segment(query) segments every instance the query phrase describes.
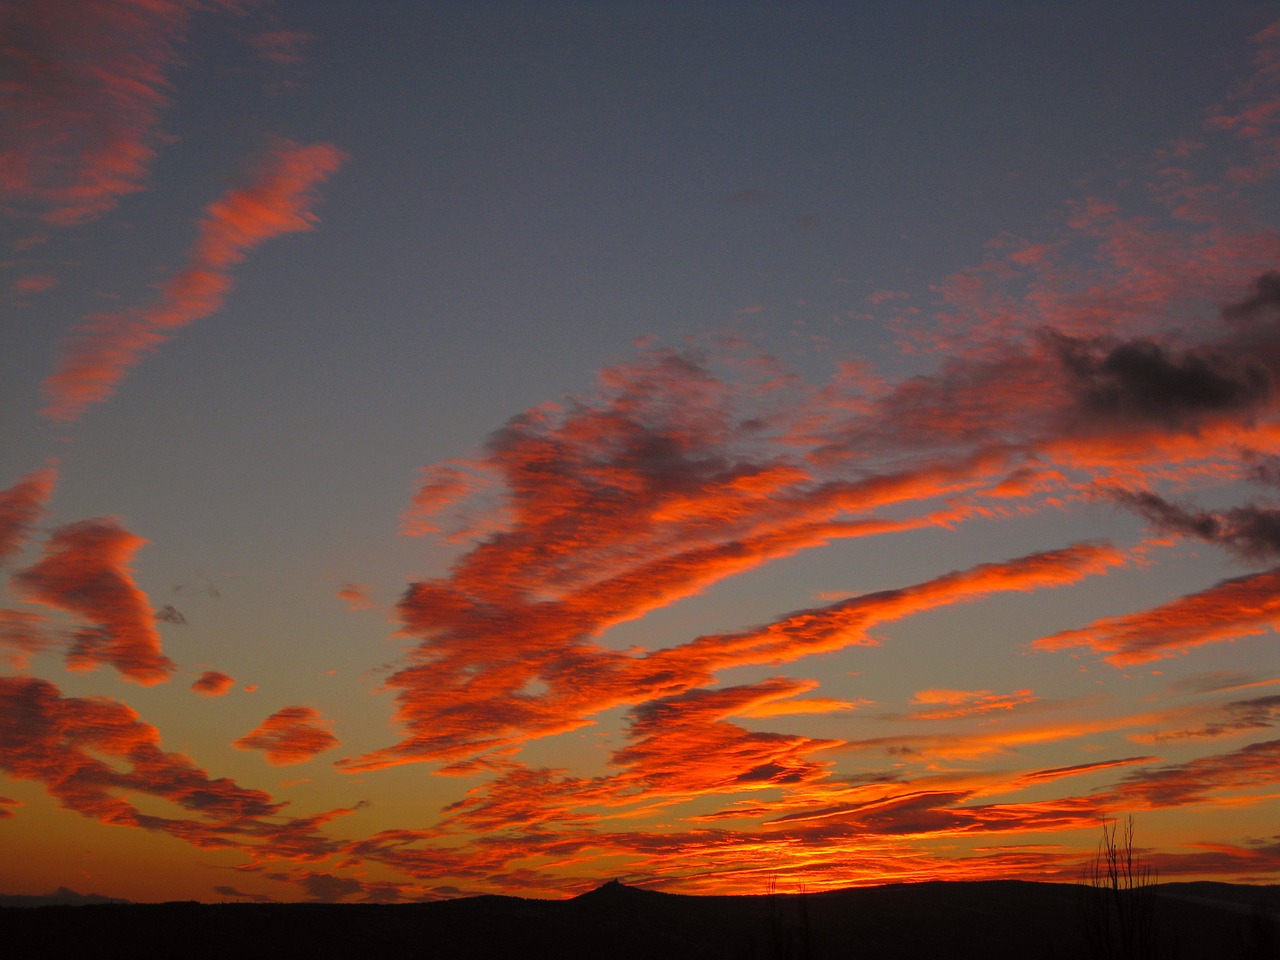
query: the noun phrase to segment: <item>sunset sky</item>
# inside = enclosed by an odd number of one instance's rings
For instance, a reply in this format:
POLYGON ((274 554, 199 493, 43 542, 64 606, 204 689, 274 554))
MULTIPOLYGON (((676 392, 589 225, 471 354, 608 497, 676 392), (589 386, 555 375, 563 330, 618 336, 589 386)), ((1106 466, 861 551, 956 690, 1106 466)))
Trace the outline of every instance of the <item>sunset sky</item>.
POLYGON ((0 25, 0 893, 91 892, 130 899, 402 901, 491 893, 564 898, 612 878, 679 893, 760 893, 927 879, 1079 879, 1106 819, 1134 815, 1137 842, 1161 878, 1280 883, 1280 27, 1274 3, 1249 0, 695 3, 278 0, 3 0, 0 25))

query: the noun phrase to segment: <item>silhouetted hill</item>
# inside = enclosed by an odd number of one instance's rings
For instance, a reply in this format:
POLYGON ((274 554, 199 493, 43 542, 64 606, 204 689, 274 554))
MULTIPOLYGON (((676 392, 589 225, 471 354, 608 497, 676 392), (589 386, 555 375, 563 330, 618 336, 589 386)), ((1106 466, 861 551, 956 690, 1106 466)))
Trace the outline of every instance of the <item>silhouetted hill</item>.
MULTIPOLYGON (((551 901, 489 896, 414 905, 192 903, 64 906, 0 909, 1 942, 34 944, 41 958, 81 957, 101 952, 103 943, 127 944, 130 958, 294 957, 347 958, 392 951, 423 960, 537 960, 544 957, 625 960, 922 960, 1087 959, 1080 913, 1082 888, 1073 885, 1003 881, 999 882, 899 884, 802 895, 698 897, 660 893, 610 883, 571 900, 551 901)), ((1154 904, 1164 957, 1180 960, 1279 960, 1276 917, 1280 915, 1280 888, 1211 884, 1166 884, 1154 904)))
POLYGON ((61 905, 72 906, 94 904, 125 904, 129 901, 93 894, 81 894, 61 886, 51 894, 41 895, 30 895, 0 894, 0 907, 31 907, 61 905))

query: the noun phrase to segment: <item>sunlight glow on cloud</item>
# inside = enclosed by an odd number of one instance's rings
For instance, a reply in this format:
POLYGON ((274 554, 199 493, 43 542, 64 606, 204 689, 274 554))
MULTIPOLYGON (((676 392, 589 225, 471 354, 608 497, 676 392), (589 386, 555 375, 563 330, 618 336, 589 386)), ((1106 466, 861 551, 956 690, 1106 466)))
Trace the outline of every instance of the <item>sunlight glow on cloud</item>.
POLYGON ((243 750, 263 750, 268 762, 274 765, 289 765, 308 761, 319 753, 337 746, 339 741, 326 727, 326 723, 315 709, 304 706, 289 706, 281 709, 270 716, 251 732, 233 742, 233 746, 243 750))
MULTIPOLYGON (((119 826, 216 854, 235 884, 186 865, 196 889, 238 899, 395 902, 484 893, 566 896, 610 876, 689 893, 758 893, 771 881, 812 890, 896 880, 1022 878, 1076 881, 1104 817, 1159 812, 1150 858, 1167 876, 1280 879, 1280 846, 1266 830, 1280 798, 1280 664, 1280 235, 1273 189, 1280 172, 1280 22, 1252 37, 1253 74, 1110 193, 1095 183, 1038 236, 999 235, 968 265, 934 280, 863 275, 836 323, 802 330, 819 309, 784 310, 763 269, 758 288, 718 287, 688 335, 581 339, 595 378, 570 393, 514 370, 486 326, 470 366, 448 371, 447 332, 477 322, 465 302, 484 293, 509 312, 547 292, 523 223, 581 215, 558 194, 525 184, 486 146, 453 169, 449 111, 472 117, 464 83, 425 125, 435 146, 408 139, 374 152, 343 105, 298 120, 310 140, 352 125, 352 191, 303 272, 342 271, 349 299, 280 268, 226 354, 193 343, 184 370, 211 371, 225 409, 201 410, 173 390, 173 411, 112 405, 112 431, 49 437, 114 395, 134 367, 182 329, 226 306, 239 266, 266 240, 315 228, 318 194, 348 160, 333 144, 277 139, 244 176, 205 207, 186 255, 161 276, 153 301, 100 313, 102 277, 71 282, 97 235, 40 260, 22 240, 1 265, 22 310, 76 310, 1 503, 0 767, 24 802, 0 797, 0 830, 32 818, 31 783, 87 831, 119 826), (365 204, 401 254, 450 264, 429 290, 378 262, 389 248, 351 231, 365 204), (259 789, 215 773, 305 764, 307 776, 259 789), (508 386, 503 421, 460 385, 473 377, 508 386), (499 235, 469 205, 490 188, 502 196, 499 235), (394 395, 384 380, 409 370, 440 392, 394 395), (380 180, 408 150, 422 183, 380 180), (285 343, 251 372, 257 339, 285 343), (329 366, 284 369, 314 348, 329 366), (788 317, 792 341, 768 325, 788 317)), ((229 2, 21 0, 0 15, 14 65, 0 108, 14 135, 0 149, 0 216, 56 234, 146 230, 154 212, 120 203, 155 177, 223 175, 226 157, 190 157, 160 129, 197 15, 237 11, 255 70, 333 54, 332 41, 229 2), (161 170, 156 151, 173 146, 177 174, 161 170)), ((739 171, 686 187, 717 218, 769 218, 819 245, 830 216, 806 215, 782 183, 765 190, 739 171)), ((610 311, 660 314, 669 302, 592 304, 554 330, 530 326, 527 363, 538 366, 610 311)), ((278 88, 266 110, 213 117, 210 136, 288 113, 278 88)), ((46 365, 58 335, 30 323, 13 335, 46 365)), ((720 270, 714 250, 690 272, 720 270)), ((564 195, 597 189, 586 176, 564 195)))
POLYGON ((132 367, 171 336, 170 332, 217 312, 234 283, 229 270, 259 243, 281 234, 311 229, 316 219, 310 211, 313 190, 337 170, 345 156, 329 144, 301 145, 281 140, 262 158, 248 185, 234 189, 208 207, 187 266, 163 286, 160 299, 149 307, 94 316, 65 345, 57 370, 44 382, 49 401, 43 413, 54 420, 76 420, 87 406, 108 399, 132 367))

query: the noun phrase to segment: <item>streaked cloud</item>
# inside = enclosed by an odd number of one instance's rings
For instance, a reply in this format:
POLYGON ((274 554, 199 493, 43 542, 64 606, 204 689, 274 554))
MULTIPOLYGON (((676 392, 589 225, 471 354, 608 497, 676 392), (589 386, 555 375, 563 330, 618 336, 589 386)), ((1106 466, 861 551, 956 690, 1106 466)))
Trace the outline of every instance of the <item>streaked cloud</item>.
POLYGON ((159 299, 150 306, 92 317, 66 341, 56 369, 43 384, 49 402, 42 412, 54 420, 76 420, 89 405, 107 399, 135 364, 169 338, 174 331, 216 312, 233 286, 231 271, 255 246, 277 235, 311 229, 316 219, 311 212, 314 190, 340 167, 344 154, 329 144, 302 145, 279 140, 258 163, 246 185, 232 190, 207 208, 187 265, 163 285, 159 299))
POLYGON ((0 115, 8 135, 0 149, 0 190, 10 211, 21 211, 56 226, 69 226, 90 220, 113 208, 122 197, 141 189, 153 163, 161 136, 160 117, 168 102, 168 73, 179 63, 179 52, 192 12, 199 6, 215 7, 230 5, 189 0, 152 0, 146 3, 121 3, 110 0, 12 0, 0 15, 0 33, 5 37, 6 81, 0 93, 0 115))
POLYGON ((22 478, 14 485, 0 492, 0 563, 7 561, 21 550, 34 524, 44 512, 56 480, 56 469, 51 466, 22 478))
POLYGON ((1041 650, 1062 650, 1074 647, 1087 647, 1105 655, 1107 661, 1118 667, 1144 663, 1178 655, 1194 647, 1261 634, 1273 629, 1280 620, 1280 568, 1224 580, 1204 590, 1178 598, 1158 607, 1122 616, 1100 619, 1080 628, 1066 631, 1036 640, 1031 646, 1041 650))

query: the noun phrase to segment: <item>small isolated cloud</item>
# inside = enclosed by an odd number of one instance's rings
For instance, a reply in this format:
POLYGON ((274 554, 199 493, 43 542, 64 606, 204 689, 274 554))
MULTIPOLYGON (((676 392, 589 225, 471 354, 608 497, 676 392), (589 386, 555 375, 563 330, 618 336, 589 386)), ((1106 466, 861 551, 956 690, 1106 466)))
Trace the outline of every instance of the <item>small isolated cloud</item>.
POLYGON ((6 797, 0 796, 0 819, 11 818, 15 816, 14 812, 7 807, 12 807, 23 806, 24 804, 19 801, 6 797))
POLYGON ((758 206, 764 204, 770 199, 769 194, 761 190, 753 188, 747 188, 733 192, 728 196, 728 200, 733 203, 749 206, 758 206))
POLYGON ((154 612, 154 618, 159 621, 169 623, 175 625, 187 625, 187 620, 183 614, 170 604, 166 604, 154 612))
POLYGON ((438 518, 444 510, 466 499, 476 491, 483 481, 465 462, 456 460, 421 468, 418 487, 413 494, 409 505, 401 516, 400 532, 405 535, 416 536, 439 532, 438 518))
POLYGON ((326 723, 316 709, 304 706, 288 706, 274 713, 247 735, 233 742, 233 746, 243 750, 264 750, 268 762, 274 765, 289 765, 308 761, 319 753, 337 746, 339 741, 326 727, 326 723))
POLYGON ((356 583, 344 583, 337 592, 337 597, 348 603, 349 609, 353 611, 366 610, 372 606, 372 602, 368 594, 368 585, 356 583))
POLYGON ((228 692, 234 684, 234 679, 228 675, 219 671, 205 671, 191 686, 192 690, 205 696, 212 697, 222 696, 228 692))
POLYGON ((57 276, 52 273, 42 273, 19 278, 12 283, 11 288, 14 293, 25 296, 37 295, 53 288, 57 283, 57 276))

